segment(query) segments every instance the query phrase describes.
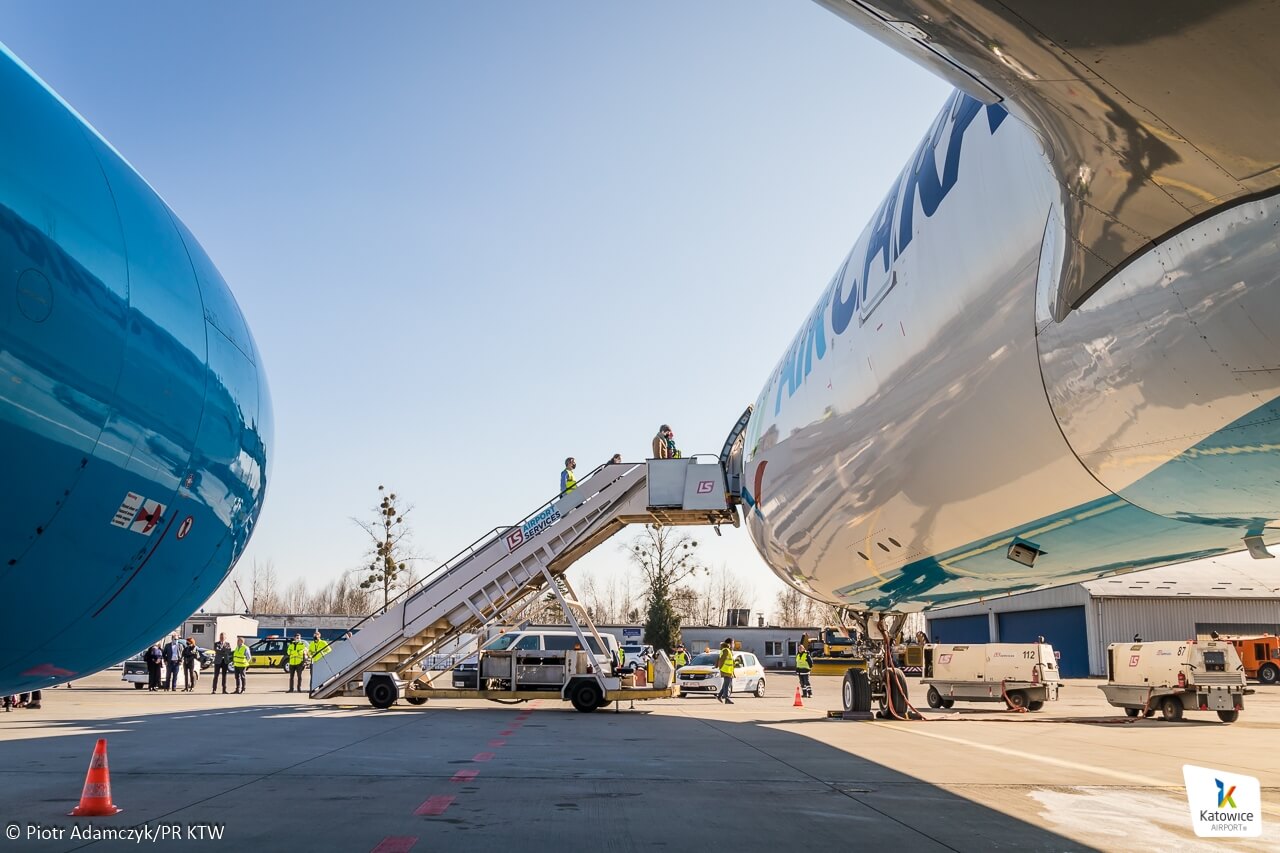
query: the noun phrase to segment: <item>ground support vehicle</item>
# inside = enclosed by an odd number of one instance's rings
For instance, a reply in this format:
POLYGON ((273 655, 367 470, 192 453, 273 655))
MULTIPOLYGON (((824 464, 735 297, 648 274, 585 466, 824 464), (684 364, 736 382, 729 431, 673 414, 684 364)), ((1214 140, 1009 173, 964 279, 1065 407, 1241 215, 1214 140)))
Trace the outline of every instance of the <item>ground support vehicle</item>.
POLYGON ((928 645, 924 647, 924 683, 929 685, 926 701, 931 708, 951 708, 955 701, 1003 702, 1011 709, 1040 710, 1047 701, 1056 701, 1061 684, 1052 645, 1042 643, 1016 644, 988 643, 959 645, 928 645))
POLYGON ((1184 711, 1215 711, 1222 722, 1229 723, 1237 720, 1244 704, 1244 695, 1254 692, 1246 688, 1244 670, 1233 645, 1225 641, 1211 641, 1203 643, 1170 641, 1164 642, 1110 644, 1108 648, 1108 684, 1098 686, 1112 706, 1124 708, 1127 716, 1150 715, 1158 709, 1166 721, 1182 720, 1184 711))
POLYGON ((1260 636, 1223 638, 1234 646, 1243 666, 1246 677, 1255 679, 1264 684, 1280 684, 1280 636, 1265 634, 1260 636))

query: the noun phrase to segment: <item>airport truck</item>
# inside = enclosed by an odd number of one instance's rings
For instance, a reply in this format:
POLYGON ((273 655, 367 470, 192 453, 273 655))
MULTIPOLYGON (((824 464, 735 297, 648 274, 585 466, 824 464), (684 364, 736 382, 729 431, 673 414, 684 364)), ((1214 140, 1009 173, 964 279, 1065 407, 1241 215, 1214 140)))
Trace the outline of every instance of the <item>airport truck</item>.
POLYGON ((1224 638, 1233 645, 1243 665, 1245 675, 1249 678, 1254 678, 1262 683, 1271 685, 1280 683, 1280 637, 1268 634, 1259 636, 1236 638, 1224 638))
POLYGON ((1231 723, 1238 719, 1245 694, 1253 692, 1246 688, 1244 668, 1232 643, 1226 641, 1190 642, 1167 641, 1140 643, 1113 643, 1108 648, 1108 683, 1099 686, 1110 705, 1123 708, 1129 717, 1150 716, 1158 709, 1164 719, 1171 722, 1182 719, 1184 711, 1213 710, 1222 722, 1231 723))
POLYGON ((925 699, 931 708, 951 708, 955 701, 1003 702, 1011 709, 1041 710, 1046 701, 1057 701, 1060 681, 1053 647, 1046 643, 1013 644, 1007 643, 959 645, 925 645, 924 650, 924 684, 930 685, 925 699))

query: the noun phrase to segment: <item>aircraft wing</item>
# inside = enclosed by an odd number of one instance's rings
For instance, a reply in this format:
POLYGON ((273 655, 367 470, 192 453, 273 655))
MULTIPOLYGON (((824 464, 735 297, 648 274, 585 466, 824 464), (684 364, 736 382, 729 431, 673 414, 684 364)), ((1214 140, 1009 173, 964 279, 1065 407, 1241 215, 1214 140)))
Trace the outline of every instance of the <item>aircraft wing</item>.
POLYGON ((1000 103, 1035 130, 1062 184, 1073 247, 1071 262, 1080 266, 1074 287, 1058 294, 1053 319, 1061 320, 1124 264, 1164 236, 1225 205, 1275 191, 1280 182, 1280 110, 1274 109, 1274 93, 1280 91, 1280 53, 1273 38, 1280 24, 1280 5, 1259 0, 1105 0, 814 0, 985 103, 1000 103))

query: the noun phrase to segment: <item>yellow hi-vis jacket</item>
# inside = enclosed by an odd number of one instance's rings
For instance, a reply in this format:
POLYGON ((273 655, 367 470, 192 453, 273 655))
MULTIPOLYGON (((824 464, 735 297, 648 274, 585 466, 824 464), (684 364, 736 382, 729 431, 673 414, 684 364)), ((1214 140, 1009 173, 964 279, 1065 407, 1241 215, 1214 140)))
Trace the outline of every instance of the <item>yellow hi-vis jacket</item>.
POLYGON ((309 647, 312 661, 316 661, 329 651, 329 643, 323 639, 319 639, 311 642, 309 647))
POLYGON ((252 657, 247 646, 241 645, 235 648, 233 652, 233 666, 236 668, 247 668, 252 657))
POLYGON ((718 663, 718 668, 722 675, 733 676, 735 669, 734 654, 733 650, 726 647, 720 649, 720 657, 718 663))
POLYGON ((800 649, 797 653, 795 666, 798 671, 809 671, 811 668, 811 664, 809 654, 804 649, 800 649))
POLYGON ((294 666, 301 665, 304 661, 307 649, 307 646, 301 642, 296 641, 290 643, 287 648, 289 665, 294 666))
POLYGON ((678 668, 687 665, 688 661, 688 655, 684 652, 676 652, 673 656, 672 660, 674 666, 678 668))

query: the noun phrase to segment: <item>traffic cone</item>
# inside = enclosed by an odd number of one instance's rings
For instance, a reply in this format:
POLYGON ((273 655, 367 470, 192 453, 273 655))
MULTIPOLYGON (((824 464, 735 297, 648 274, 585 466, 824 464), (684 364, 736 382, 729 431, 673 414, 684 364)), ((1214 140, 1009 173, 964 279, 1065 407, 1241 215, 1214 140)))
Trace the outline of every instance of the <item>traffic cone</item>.
POLYGON ((91 760, 79 805, 68 816, 83 816, 94 817, 115 815, 123 810, 113 804, 110 789, 109 771, 107 760, 107 744, 105 739, 98 739, 91 760))
POLYGON ((802 700, 801 688, 797 686, 793 703, 793 707, 804 707, 802 700))

